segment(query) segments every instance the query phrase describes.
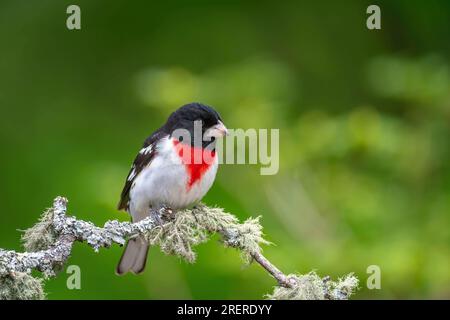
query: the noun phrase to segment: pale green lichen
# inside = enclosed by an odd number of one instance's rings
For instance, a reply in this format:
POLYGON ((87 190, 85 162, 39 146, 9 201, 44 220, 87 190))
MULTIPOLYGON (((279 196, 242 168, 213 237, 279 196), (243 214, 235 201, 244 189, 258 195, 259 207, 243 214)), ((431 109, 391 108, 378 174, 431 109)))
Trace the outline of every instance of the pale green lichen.
POLYGON ((54 244, 57 238, 57 234, 54 229, 53 225, 53 221, 54 213, 52 208, 45 211, 41 216, 38 222, 33 226, 25 231, 21 238, 24 247, 27 252, 34 252, 47 249, 50 245, 54 244))
POLYGON ((228 246, 236 248, 240 250, 242 259, 246 264, 250 264, 253 259, 253 255, 261 252, 262 250, 260 245, 263 244, 267 245, 272 244, 263 238, 262 227, 259 221, 260 217, 256 218, 249 218, 243 224, 238 223, 225 229, 224 243, 228 246))
POLYGON ((196 255, 192 247, 206 241, 208 239, 206 230, 199 228, 193 215, 185 211, 177 213, 177 214, 175 219, 153 229, 148 232, 146 236, 151 245, 158 245, 165 254, 176 255, 191 263, 195 262, 196 255))
POLYGON ((352 273, 342 279, 338 279, 338 281, 332 281, 326 278, 320 278, 315 272, 311 272, 304 275, 289 275, 288 278, 294 280, 292 287, 283 287, 279 286, 275 287, 274 292, 265 296, 267 299, 276 300, 346 300, 358 289, 358 280, 352 273))
POLYGON ((358 278, 351 273, 344 277, 345 278, 339 278, 337 282, 333 282, 331 287, 330 287, 332 297, 337 300, 347 299, 357 290, 359 282, 358 278))
POLYGON ((246 263, 250 263, 252 254, 257 253, 261 251, 260 244, 270 244, 263 238, 262 227, 259 222, 259 217, 246 220, 242 225, 235 216, 225 212, 220 208, 210 208, 202 204, 200 204, 193 208, 176 212, 174 219, 148 232, 147 237, 151 245, 158 245, 164 253, 176 255, 191 263, 195 262, 196 255, 192 247, 207 241, 209 235, 216 232, 222 235, 222 241, 227 246, 238 248, 241 252, 241 256, 246 263))
POLYGON ((34 277, 27 273, 13 273, 15 274, 0 277, 0 300, 41 300, 45 299, 45 295, 42 284, 43 280, 38 278, 34 278, 34 277))

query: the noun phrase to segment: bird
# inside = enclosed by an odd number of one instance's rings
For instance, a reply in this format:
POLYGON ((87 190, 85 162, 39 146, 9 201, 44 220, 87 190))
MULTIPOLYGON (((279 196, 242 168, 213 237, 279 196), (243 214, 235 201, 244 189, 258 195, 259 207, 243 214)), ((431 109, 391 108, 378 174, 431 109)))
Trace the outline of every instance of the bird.
MULTIPOLYGON (((215 145, 218 139, 228 135, 228 130, 225 126, 219 113, 210 106, 197 102, 193 102, 182 106, 170 114, 165 124, 151 134, 145 141, 134 160, 125 182, 117 209, 128 212, 133 223, 144 219, 157 209, 167 207, 175 211, 192 206, 199 202, 206 194, 213 184, 218 168, 218 157, 216 153, 215 145)), ((146 264, 149 247, 148 241, 141 235, 128 241, 116 269, 116 274, 122 275, 128 272, 138 274, 144 271, 146 264)))

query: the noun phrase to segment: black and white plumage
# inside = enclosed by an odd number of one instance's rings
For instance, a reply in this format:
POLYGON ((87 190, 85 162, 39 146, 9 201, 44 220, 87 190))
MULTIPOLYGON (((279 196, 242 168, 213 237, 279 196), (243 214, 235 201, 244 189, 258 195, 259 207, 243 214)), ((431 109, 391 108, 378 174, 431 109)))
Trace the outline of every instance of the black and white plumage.
MULTIPOLYGON (((199 103, 192 103, 183 106, 170 115, 166 123, 146 139, 143 146, 137 155, 125 182, 118 208, 127 211, 131 216, 134 223, 147 217, 151 208, 162 206, 167 206, 175 210, 187 207, 201 200, 213 184, 218 167, 218 162, 214 147, 215 139, 222 137, 228 132, 223 124, 219 114, 212 108, 199 103), (209 139, 202 140, 199 146, 194 142, 194 121, 201 121, 202 136, 209 139), (199 153, 210 160, 199 163, 194 163, 182 155, 199 153), (191 134, 191 141, 183 141, 178 137, 174 135, 177 129, 183 129, 191 134)), ((128 272, 139 273, 144 270, 147 258, 148 244, 142 236, 128 242, 116 271, 119 275, 128 272)))

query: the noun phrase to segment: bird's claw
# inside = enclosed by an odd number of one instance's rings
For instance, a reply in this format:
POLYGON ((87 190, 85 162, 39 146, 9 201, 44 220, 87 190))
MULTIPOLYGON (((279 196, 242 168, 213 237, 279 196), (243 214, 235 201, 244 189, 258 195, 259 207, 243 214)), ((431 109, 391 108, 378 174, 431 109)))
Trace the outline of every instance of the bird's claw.
POLYGON ((171 208, 167 207, 163 207, 161 210, 161 216, 166 219, 166 220, 171 221, 175 219, 175 213, 171 208))
POLYGON ((163 225, 165 221, 169 221, 174 219, 174 213, 172 209, 167 207, 162 207, 156 210, 153 210, 155 209, 150 210, 150 216, 155 222, 158 226, 162 226, 163 225))

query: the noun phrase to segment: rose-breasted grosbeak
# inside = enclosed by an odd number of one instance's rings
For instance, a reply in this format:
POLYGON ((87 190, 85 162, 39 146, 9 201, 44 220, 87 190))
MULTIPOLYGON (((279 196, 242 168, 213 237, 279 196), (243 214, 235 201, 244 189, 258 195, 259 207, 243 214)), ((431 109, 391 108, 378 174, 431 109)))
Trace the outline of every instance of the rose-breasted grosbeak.
MULTIPOLYGON (((151 208, 166 206, 175 210, 187 207, 201 200, 213 184, 218 166, 218 161, 214 147, 215 140, 227 134, 227 130, 223 123, 219 114, 211 107, 198 103, 192 103, 183 106, 171 114, 165 124, 146 139, 142 148, 136 157, 126 180, 118 207, 119 210, 125 210, 131 215, 133 223, 148 217, 151 208), (198 125, 201 124, 201 131, 200 144, 195 138, 198 125), (187 133, 189 138, 178 135, 179 131, 187 133)), ((139 273, 143 271, 145 267, 149 245, 143 237, 138 237, 128 241, 116 271, 119 275, 128 272, 139 273)))

